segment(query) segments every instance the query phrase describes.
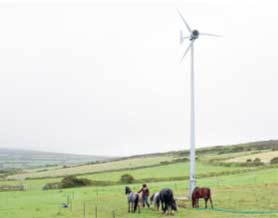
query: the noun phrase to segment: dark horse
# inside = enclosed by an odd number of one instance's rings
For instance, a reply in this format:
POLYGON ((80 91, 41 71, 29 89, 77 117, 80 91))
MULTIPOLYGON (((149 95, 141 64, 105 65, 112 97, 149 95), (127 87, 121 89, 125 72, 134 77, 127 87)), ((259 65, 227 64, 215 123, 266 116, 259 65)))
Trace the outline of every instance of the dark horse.
POLYGON ((209 188, 201 188, 197 187, 193 190, 192 197, 192 207, 194 208, 198 208, 199 206, 199 200, 200 198, 204 198, 205 202, 205 208, 207 208, 207 201, 210 200, 211 208, 213 208, 213 205, 211 196, 211 192, 209 188))
POLYGON ((159 198, 161 202, 161 206, 164 214, 167 212, 165 211, 169 211, 169 208, 170 206, 171 210, 177 211, 177 209, 176 202, 174 198, 173 191, 171 189, 165 188, 167 189, 162 189, 159 193, 159 198))
POLYGON ((127 195, 128 203, 128 212, 132 212, 135 213, 138 207, 138 213, 140 213, 139 196, 139 194, 131 191, 131 190, 127 185, 125 188, 125 194, 127 195), (131 205, 131 209, 130 211, 130 207, 131 205))

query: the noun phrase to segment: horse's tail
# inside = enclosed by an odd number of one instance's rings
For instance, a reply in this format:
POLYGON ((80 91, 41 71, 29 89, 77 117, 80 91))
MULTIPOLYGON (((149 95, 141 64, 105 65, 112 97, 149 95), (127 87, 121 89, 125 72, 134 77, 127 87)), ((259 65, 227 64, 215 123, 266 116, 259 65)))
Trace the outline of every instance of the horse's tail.
POLYGON ((138 206, 138 213, 140 213, 139 199, 139 194, 137 194, 134 202, 134 211, 135 213, 138 206))
POLYGON ((208 189, 208 197, 210 201, 211 207, 212 208, 213 208, 213 204, 212 199, 211 191, 212 190, 208 189))
POLYGON ((211 191, 209 187, 208 190, 208 198, 211 198, 211 191))

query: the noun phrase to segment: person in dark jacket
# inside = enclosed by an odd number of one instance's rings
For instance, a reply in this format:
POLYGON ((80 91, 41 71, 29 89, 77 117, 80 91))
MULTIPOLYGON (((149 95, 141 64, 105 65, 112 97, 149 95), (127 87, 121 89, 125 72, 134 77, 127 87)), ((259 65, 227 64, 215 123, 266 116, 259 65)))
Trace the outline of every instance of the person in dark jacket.
POLYGON ((150 205, 148 201, 149 194, 149 190, 146 184, 143 184, 142 187, 138 192, 139 193, 143 192, 142 193, 142 198, 143 206, 144 208, 146 204, 149 209, 150 205))

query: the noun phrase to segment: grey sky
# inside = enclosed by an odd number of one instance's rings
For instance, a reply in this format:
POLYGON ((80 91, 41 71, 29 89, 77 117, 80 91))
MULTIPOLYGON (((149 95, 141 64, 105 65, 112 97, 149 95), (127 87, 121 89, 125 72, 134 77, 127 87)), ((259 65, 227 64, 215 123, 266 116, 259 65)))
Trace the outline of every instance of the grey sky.
POLYGON ((277 98, 278 86, 277 52, 278 24, 277 3, 273 1, 216 1, 200 1, 177 2, 129 3, 122 2, 108 3, 49 3, 35 3, 0 4, 0 132, 0 147, 9 147, 64 152, 110 155, 123 155, 189 148, 189 58, 180 65, 179 60, 186 45, 179 46, 179 28, 185 29, 175 9, 179 8, 192 27, 202 31, 225 35, 223 39, 213 38, 202 38, 196 42, 196 113, 197 119, 196 134, 198 146, 238 143, 257 140, 278 138, 277 98))

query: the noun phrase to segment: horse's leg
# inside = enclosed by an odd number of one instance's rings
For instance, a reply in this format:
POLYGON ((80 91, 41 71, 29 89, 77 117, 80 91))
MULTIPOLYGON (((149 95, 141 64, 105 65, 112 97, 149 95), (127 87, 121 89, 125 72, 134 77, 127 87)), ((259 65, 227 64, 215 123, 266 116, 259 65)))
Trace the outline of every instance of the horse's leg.
POLYGON ((128 202, 128 213, 130 213, 130 202, 128 202))
POLYGON ((207 198, 203 199, 205 200, 205 208, 207 208, 207 203, 208 199, 207 198))
POLYGON ((196 207, 195 206, 195 200, 196 199, 192 198, 192 208, 196 207))
POLYGON ((136 212, 137 206, 136 208, 136 203, 134 201, 134 207, 133 205, 134 209, 134 214, 136 212))
POLYGON ((197 208, 199 208, 199 198, 197 198, 197 208))
POLYGON ((213 203, 211 197, 208 199, 210 200, 211 208, 213 208, 213 203))
POLYGON ((169 215, 169 209, 168 204, 165 204, 165 213, 167 210, 167 213, 165 214, 169 215))
POLYGON ((135 212, 134 209, 134 202, 132 201, 131 205, 131 209, 133 213, 135 212))
POLYGON ((161 207, 162 205, 162 209, 164 215, 166 211, 165 208, 165 203, 162 202, 161 207))

